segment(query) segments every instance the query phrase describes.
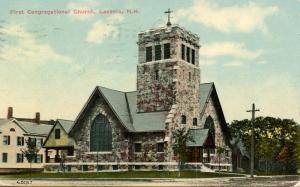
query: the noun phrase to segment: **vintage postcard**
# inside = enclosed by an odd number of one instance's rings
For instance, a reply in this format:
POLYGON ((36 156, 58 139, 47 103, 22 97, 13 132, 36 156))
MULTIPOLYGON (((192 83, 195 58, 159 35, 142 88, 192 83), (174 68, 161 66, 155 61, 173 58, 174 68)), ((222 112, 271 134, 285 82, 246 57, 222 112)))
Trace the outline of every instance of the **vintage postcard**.
POLYGON ((122 0, 64 0, 60 1, 40 0, 0 0, 0 186, 299 186, 300 154, 300 1, 216 0, 122 0))

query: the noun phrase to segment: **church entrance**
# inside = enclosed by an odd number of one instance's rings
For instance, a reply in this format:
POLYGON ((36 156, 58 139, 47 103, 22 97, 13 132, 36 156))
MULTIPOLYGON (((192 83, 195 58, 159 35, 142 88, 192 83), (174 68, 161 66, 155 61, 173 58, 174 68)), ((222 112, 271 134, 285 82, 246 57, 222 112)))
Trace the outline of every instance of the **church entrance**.
POLYGON ((202 148, 200 147, 191 147, 189 150, 188 158, 188 162, 202 162, 203 160, 202 148))

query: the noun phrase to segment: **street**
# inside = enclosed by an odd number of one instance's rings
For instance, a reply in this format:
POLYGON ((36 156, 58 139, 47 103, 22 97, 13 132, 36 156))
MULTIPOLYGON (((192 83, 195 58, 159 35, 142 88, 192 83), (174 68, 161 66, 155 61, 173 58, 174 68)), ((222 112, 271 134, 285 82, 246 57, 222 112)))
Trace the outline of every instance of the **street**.
POLYGON ((300 186, 300 181, 298 176, 291 176, 287 177, 281 176, 271 177, 257 177, 253 179, 244 177, 237 177, 233 178, 229 177, 219 178, 212 178, 190 179, 31 179, 4 179, 0 181, 0 186, 204 186, 208 187, 217 186, 262 186, 287 186, 285 187, 294 186, 300 186))

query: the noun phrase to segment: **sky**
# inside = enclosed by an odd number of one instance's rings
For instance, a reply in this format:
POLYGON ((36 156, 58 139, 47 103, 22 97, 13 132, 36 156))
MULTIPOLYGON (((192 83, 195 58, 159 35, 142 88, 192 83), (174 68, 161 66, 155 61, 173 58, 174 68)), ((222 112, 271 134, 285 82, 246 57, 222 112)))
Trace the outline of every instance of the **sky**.
POLYGON ((94 88, 98 85, 123 91, 131 91, 136 90, 137 36, 139 32, 164 25, 168 19, 164 13, 169 7, 172 11, 171 21, 198 35, 201 43, 200 54, 201 83, 214 82, 218 93, 227 122, 251 117, 250 113, 246 112, 254 102, 260 110, 256 116, 269 116, 292 119, 300 124, 300 0, 261 0, 257 1, 235 0, 222 1, 218 0, 161 0, 143 1, 139 0, 85 1, 51 1, 47 0, 39 1, 35 0, 21 1, 12 0, 8 1, 0 0, 0 118, 6 117, 8 107, 12 106, 14 110, 14 116, 34 118, 35 112, 41 112, 41 119, 67 119, 74 120, 82 108, 94 88), (77 14, 76 10, 84 11, 93 10, 87 14, 77 14), (50 11, 59 11, 59 14, 50 14, 50 11))

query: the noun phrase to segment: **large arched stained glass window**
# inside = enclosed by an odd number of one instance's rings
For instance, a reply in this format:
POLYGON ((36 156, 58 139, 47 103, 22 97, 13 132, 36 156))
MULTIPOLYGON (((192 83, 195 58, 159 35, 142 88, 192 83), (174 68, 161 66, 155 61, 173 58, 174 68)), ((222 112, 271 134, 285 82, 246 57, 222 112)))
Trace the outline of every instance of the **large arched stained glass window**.
POLYGON ((111 151, 112 149, 112 133, 111 126, 107 118, 104 116, 100 114, 94 120, 90 130, 90 151, 92 152, 101 151, 99 152, 111 151))
POLYGON ((208 116, 206 119, 204 126, 204 128, 209 129, 209 133, 211 134, 214 139, 215 137, 215 127, 214 122, 211 116, 208 116))

